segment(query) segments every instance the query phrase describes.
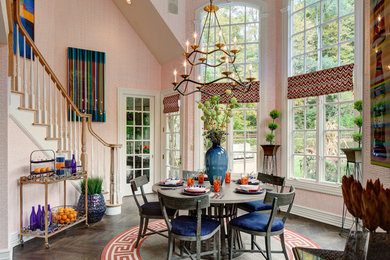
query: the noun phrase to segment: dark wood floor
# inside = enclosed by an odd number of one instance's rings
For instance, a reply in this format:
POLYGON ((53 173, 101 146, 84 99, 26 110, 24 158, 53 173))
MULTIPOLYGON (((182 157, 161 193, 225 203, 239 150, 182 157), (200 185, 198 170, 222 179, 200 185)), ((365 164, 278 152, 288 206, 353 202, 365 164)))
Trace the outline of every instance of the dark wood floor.
MULTIPOLYGON (((138 225, 139 221, 138 212, 132 197, 125 197, 123 201, 122 214, 117 216, 105 216, 101 222, 93 224, 88 227, 82 224, 65 231, 49 239, 51 248, 47 250, 44 246, 44 240, 40 239, 33 239, 25 243, 25 245, 15 247, 13 252, 15 260, 23 259, 36 260, 54 259, 63 260, 79 260, 100 259, 101 253, 108 242, 118 234, 134 226, 138 225)), ((344 248, 345 240, 338 235, 339 230, 338 228, 296 216, 290 216, 287 222, 286 227, 303 235, 311 239, 323 248, 327 248, 341 250, 344 248)), ((151 194, 149 197, 153 197, 152 200, 157 198, 151 194)))

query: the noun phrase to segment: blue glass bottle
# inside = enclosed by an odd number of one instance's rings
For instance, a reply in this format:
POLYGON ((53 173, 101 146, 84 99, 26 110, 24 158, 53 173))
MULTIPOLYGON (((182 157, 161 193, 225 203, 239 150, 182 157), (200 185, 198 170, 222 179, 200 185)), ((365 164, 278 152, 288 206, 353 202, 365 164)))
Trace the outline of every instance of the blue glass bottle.
POLYGON ((72 174, 75 173, 76 173, 76 163, 75 156, 73 153, 71 165, 72 170, 72 174))
POLYGON ((32 206, 32 211, 30 217, 30 230, 34 231, 36 230, 37 222, 37 217, 35 212, 35 208, 36 207, 32 206))
POLYGON ((48 226, 50 227, 52 223, 52 214, 50 206, 50 204, 48 204, 48 214, 47 212, 48 218, 48 226))
POLYGON ((41 220, 41 216, 42 210, 41 212, 41 207, 42 206, 38 205, 38 208, 36 216, 36 229, 41 229, 40 218, 41 220))
POLYGON ((42 206, 42 210, 40 220, 40 228, 43 232, 45 229, 45 210, 44 206, 42 206))

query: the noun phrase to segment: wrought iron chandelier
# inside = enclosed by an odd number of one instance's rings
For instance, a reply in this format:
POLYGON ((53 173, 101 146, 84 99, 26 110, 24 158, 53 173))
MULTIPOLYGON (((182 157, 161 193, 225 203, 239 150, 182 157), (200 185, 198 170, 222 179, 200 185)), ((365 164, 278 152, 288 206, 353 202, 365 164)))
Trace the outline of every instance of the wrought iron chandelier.
POLYGON ((204 7, 204 11, 207 13, 200 35, 199 40, 196 31, 193 36, 194 40, 191 46, 188 40, 186 43, 186 52, 184 53, 185 59, 183 64, 184 68, 184 72, 179 76, 182 78, 180 82, 177 81, 177 69, 174 70, 174 81, 172 82, 175 91, 184 96, 190 95, 199 92, 211 96, 212 94, 207 91, 205 87, 207 85, 223 81, 224 82, 229 82, 229 88, 235 92, 244 93, 250 91, 252 83, 255 79, 252 75, 252 65, 249 66, 249 75, 244 82, 237 72, 235 64, 236 56, 240 51, 236 44, 237 40, 235 36, 232 48, 228 49, 222 30, 221 26, 218 20, 217 13, 219 7, 213 4, 213 0, 210 0, 210 4, 204 7), (211 23, 213 18, 215 19, 216 25, 219 31, 218 36, 218 42, 213 45, 217 48, 209 51, 210 41, 210 31, 211 23), (208 82, 206 82, 206 73, 208 68, 215 68, 221 66, 225 66, 225 70, 221 72, 222 76, 208 82), (206 49, 203 48, 199 50, 204 32, 207 26, 207 35, 205 35, 207 41, 206 49), (199 76, 197 80, 193 79, 196 67, 200 67, 200 72, 203 68, 203 79, 199 76), (209 55, 213 55, 215 52, 217 56, 214 64, 210 63, 209 55))

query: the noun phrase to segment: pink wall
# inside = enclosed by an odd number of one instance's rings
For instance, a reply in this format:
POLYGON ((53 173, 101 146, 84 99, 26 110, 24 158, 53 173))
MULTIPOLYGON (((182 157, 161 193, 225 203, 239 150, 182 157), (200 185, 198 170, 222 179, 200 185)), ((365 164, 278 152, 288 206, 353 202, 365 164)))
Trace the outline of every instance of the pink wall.
POLYGON ((106 99, 107 123, 95 123, 94 129, 107 141, 113 143, 117 143, 117 88, 123 88, 142 89, 160 91, 161 87, 161 66, 150 52, 136 33, 128 23, 113 2, 108 0, 87 0, 83 1, 73 0, 64 1, 56 0, 36 1, 36 31, 35 40, 38 47, 65 87, 67 86, 67 47, 73 47, 101 51, 106 53, 106 99))

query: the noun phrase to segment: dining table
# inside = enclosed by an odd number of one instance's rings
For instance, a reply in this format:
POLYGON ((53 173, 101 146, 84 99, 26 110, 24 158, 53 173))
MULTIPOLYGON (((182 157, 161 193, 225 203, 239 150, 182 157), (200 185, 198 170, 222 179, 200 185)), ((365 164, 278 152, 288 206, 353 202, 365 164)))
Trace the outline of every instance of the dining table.
MULTIPOLYGON (((271 186, 263 184, 259 184, 263 192, 259 193, 240 193, 236 190, 239 186, 237 180, 233 180, 229 183, 223 183, 220 192, 214 192, 213 189, 209 181, 205 181, 204 184, 199 184, 195 181, 194 185, 203 185, 210 189, 208 195, 210 198, 210 206, 207 210, 203 212, 204 215, 220 221, 221 229, 221 256, 228 256, 228 244, 227 240, 228 236, 227 231, 227 226, 230 220, 237 217, 237 212, 238 210, 237 205, 241 203, 263 200, 267 191, 275 189, 271 186)), ((187 183, 181 186, 172 187, 162 186, 161 183, 157 183, 152 186, 153 192, 159 192, 166 195, 180 199, 181 198, 186 198, 189 196, 195 196, 183 193, 187 183)), ((239 233, 236 233, 234 242, 236 247, 243 248, 243 245, 241 237, 239 233)))

